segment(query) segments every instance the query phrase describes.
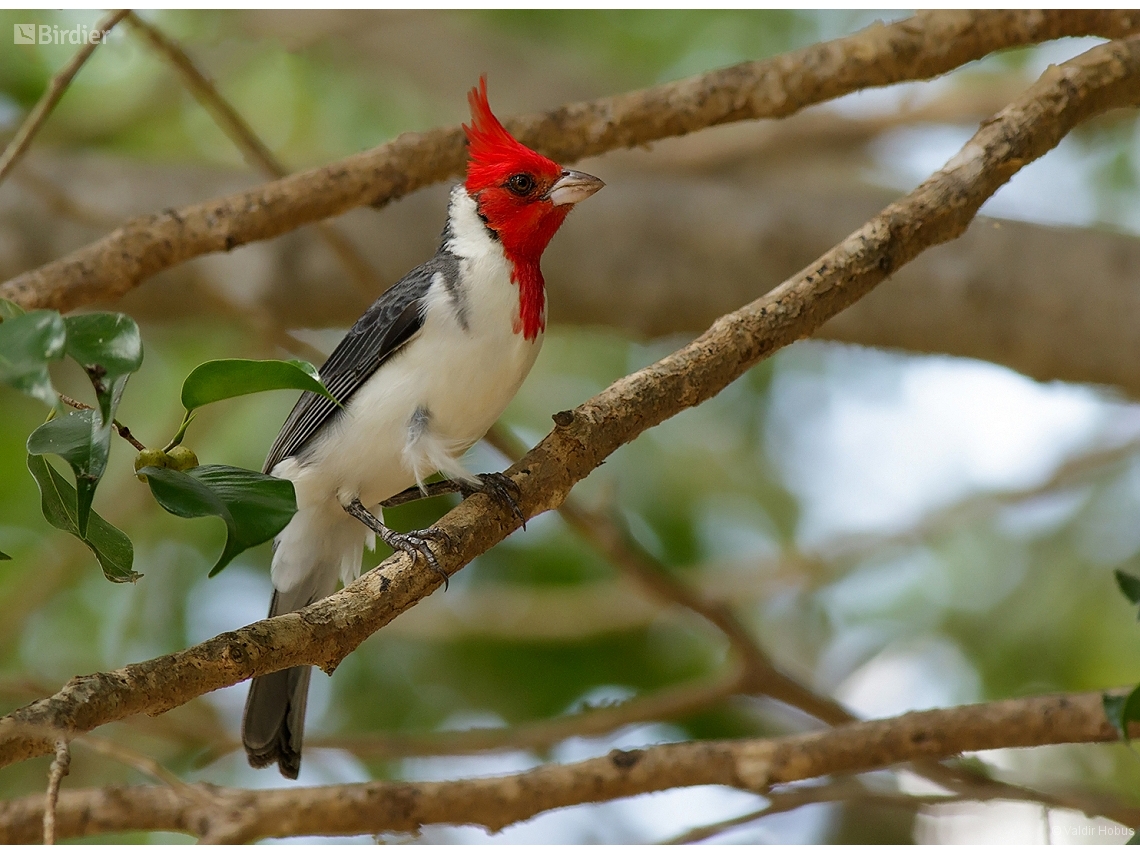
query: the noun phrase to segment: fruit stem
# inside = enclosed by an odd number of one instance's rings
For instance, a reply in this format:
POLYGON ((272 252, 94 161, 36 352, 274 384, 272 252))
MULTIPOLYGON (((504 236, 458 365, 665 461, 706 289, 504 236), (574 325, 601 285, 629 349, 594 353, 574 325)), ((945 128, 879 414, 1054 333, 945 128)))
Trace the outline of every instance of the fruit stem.
MULTIPOLYGON (((134 437, 129 428, 124 425, 117 420, 113 420, 112 424, 119 436, 126 440, 139 451, 145 450, 145 446, 134 437)), ((62 402, 75 409, 84 410, 94 409, 94 407, 70 397, 62 393, 58 393, 62 402)))

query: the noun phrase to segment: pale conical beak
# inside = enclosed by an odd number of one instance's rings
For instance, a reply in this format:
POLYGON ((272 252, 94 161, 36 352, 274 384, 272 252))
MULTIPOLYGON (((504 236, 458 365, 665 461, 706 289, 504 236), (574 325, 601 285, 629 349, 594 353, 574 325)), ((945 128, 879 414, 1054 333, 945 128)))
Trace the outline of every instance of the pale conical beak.
POLYGON ((554 206, 572 205, 582 201, 595 193, 604 186, 604 182, 594 176, 581 172, 566 170, 554 184, 545 196, 554 206))

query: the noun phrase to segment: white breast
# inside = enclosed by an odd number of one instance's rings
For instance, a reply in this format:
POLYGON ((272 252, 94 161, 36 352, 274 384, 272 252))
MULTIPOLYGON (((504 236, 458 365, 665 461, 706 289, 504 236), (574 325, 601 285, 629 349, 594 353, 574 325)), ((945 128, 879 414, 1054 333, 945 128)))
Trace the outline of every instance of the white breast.
POLYGON ((429 291, 423 328, 357 391, 342 418, 314 444, 304 467, 285 474, 296 482, 299 506, 303 501, 346 503, 357 497, 368 507, 439 471, 447 476, 474 480, 458 459, 483 436, 508 405, 532 367, 541 346, 541 336, 529 342, 513 330, 519 311, 519 289, 511 280, 509 262, 477 216, 473 200, 458 186, 452 195, 450 251, 460 258, 460 286, 453 295, 438 274, 429 291))

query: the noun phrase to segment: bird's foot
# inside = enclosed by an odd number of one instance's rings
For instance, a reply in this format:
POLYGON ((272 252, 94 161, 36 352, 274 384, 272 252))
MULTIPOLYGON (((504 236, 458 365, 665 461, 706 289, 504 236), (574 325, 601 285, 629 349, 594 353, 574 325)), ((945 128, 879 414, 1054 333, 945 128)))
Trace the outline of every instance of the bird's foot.
POLYGON ((417 556, 423 557, 426 562, 441 578, 446 591, 450 579, 441 566, 430 543, 432 540, 442 544, 449 550, 452 542, 449 535, 441 529, 434 527, 402 533, 385 527, 383 532, 377 532, 387 545, 394 550, 399 550, 409 555, 414 562, 417 556))
POLYGON ((524 531, 526 527, 526 518, 518 503, 521 493, 519 486, 508 476, 500 472, 493 472, 479 475, 480 485, 460 485, 460 491, 464 498, 476 493, 481 492, 506 505, 520 522, 524 531))
POLYGON ((420 556, 441 577, 446 591, 449 584, 449 578, 436 557, 431 541, 443 544, 449 550, 453 544, 449 534, 441 529, 434 527, 403 533, 394 530, 386 526, 356 499, 344 508, 347 512, 362 522, 378 535, 390 548, 404 552, 414 561, 420 556))

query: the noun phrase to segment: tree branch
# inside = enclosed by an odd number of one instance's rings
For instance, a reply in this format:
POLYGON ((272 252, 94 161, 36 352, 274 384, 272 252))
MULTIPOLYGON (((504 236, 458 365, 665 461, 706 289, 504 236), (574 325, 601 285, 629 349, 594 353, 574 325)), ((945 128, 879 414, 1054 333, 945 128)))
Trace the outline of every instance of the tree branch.
POLYGON ((843 778, 818 785, 799 787, 776 793, 767 794, 770 803, 761 809, 718 822, 695 828, 667 840, 662 844, 675 845, 701 842, 772 815, 791 811, 807 805, 834 802, 870 803, 914 809, 925 805, 967 801, 970 797, 957 794, 933 795, 878 791, 870 789, 857 778, 843 778))
POLYGON ((42 840, 44 845, 53 845, 56 840, 56 812, 62 779, 69 774, 71 760, 68 742, 63 739, 58 739, 55 745, 55 757, 49 769, 49 779, 46 795, 43 802, 42 821, 42 840))
POLYGON ((742 668, 731 668, 722 674, 677 685, 618 704, 590 709, 577 713, 511 727, 481 728, 420 734, 361 734, 339 737, 317 737, 306 741, 308 746, 345 749, 360 757, 378 759, 415 756, 444 756, 510 749, 544 751, 573 736, 601 736, 613 733, 624 727, 644 722, 667 721, 695 713, 731 696, 747 690, 742 668))
MULTIPOLYGON (((544 751, 571 737, 610 735, 626 727, 647 722, 668 721, 696 713, 745 690, 742 668, 734 667, 711 678, 703 678, 673 686, 614 705, 591 708, 581 712, 509 727, 479 727, 463 730, 449 730, 426 733, 362 733, 306 738, 306 747, 343 749, 360 758, 379 760, 414 757, 463 755, 505 750, 525 750, 544 751)), ((208 756, 213 760, 241 747, 237 741, 216 741, 210 748, 208 756)))
POLYGON ((699 842, 771 815, 790 811, 806 805, 830 802, 845 802, 857 805, 869 804, 915 810, 925 806, 970 801, 978 802, 996 800, 1035 802, 1047 808, 1056 807, 1080 810, 1087 816, 1103 816, 1133 828, 1140 824, 1140 809, 1119 804, 1114 798, 1085 797, 1078 804, 1069 796, 1026 790, 997 782, 989 791, 977 792, 966 788, 955 794, 924 794, 886 791, 874 789, 855 776, 828 780, 822 784, 788 788, 765 794, 770 801, 765 808, 730 819, 696 828, 663 842, 670 844, 682 844, 699 842), (1009 788, 1005 794, 997 787, 1009 788))
MULTIPOLYGON (((513 119, 505 124, 522 142, 564 162, 731 122, 788 116, 805 107, 866 88, 935 77, 997 50, 1069 36, 1092 35, 1119 39, 1140 28, 1140 16, 1133 11, 1069 11, 925 12, 891 26, 875 25, 859 33, 761 61, 741 64, 673 83, 590 102, 567 105, 550 113, 513 119)), ((298 173, 238 194, 132 220, 102 239, 0 286, 0 296, 26 306, 69 310, 85 303, 119 297, 151 275, 194 257, 270 238, 363 205, 380 205, 463 171, 465 153, 461 128, 453 127, 403 135, 384 145, 318 169, 298 173)))
POLYGON ((71 745, 80 745, 129 767, 168 786, 194 798, 200 798, 200 791, 192 785, 184 781, 152 758, 144 754, 112 740, 88 734, 74 741, 71 745))
MULTIPOLYGON (((1102 45, 1060 66, 1051 67, 1025 95, 987 122, 946 166, 808 267, 755 302, 718 320, 707 332, 669 356, 618 381, 574 410, 555 414, 556 429, 510 470, 519 489, 519 506, 528 518, 561 505, 572 487, 616 449, 671 416, 711 398, 761 359, 811 332, 928 247, 954 238, 965 230, 982 203, 1023 166, 1050 150, 1078 123, 1109 108, 1140 103, 1140 37, 1102 45)), ((51 751, 52 741, 21 729, 27 723, 77 734, 136 713, 158 714, 206 692, 290 666, 315 663, 329 672, 363 640, 441 585, 438 575, 398 554, 336 594, 301 611, 258 622, 182 651, 110 672, 72 679, 57 695, 33 703, 0 720, 0 766, 51 751)), ((437 523, 450 537, 454 550, 439 556, 443 569, 451 575, 520 525, 511 512, 483 494, 475 494, 437 523)))
MULTIPOLYGON (((1114 741, 1120 737, 1105 717, 1099 692, 1036 697, 909 713, 892 719, 850 724, 829 730, 780 738, 667 744, 634 751, 613 751, 606 756, 566 765, 550 764, 511 776, 443 782, 387 782, 257 791, 208 787, 212 800, 207 806, 182 791, 164 787, 112 787, 64 792, 58 802, 56 823, 61 836, 74 837, 124 830, 179 830, 219 844, 316 833, 341 835, 414 830, 431 823, 474 824, 495 831, 547 810, 687 786, 720 785, 764 793, 772 786, 831 775, 842 775, 991 748, 1114 741)), ((37 838, 43 812, 43 798, 36 795, 0 804, 0 844, 31 842, 37 838)))

